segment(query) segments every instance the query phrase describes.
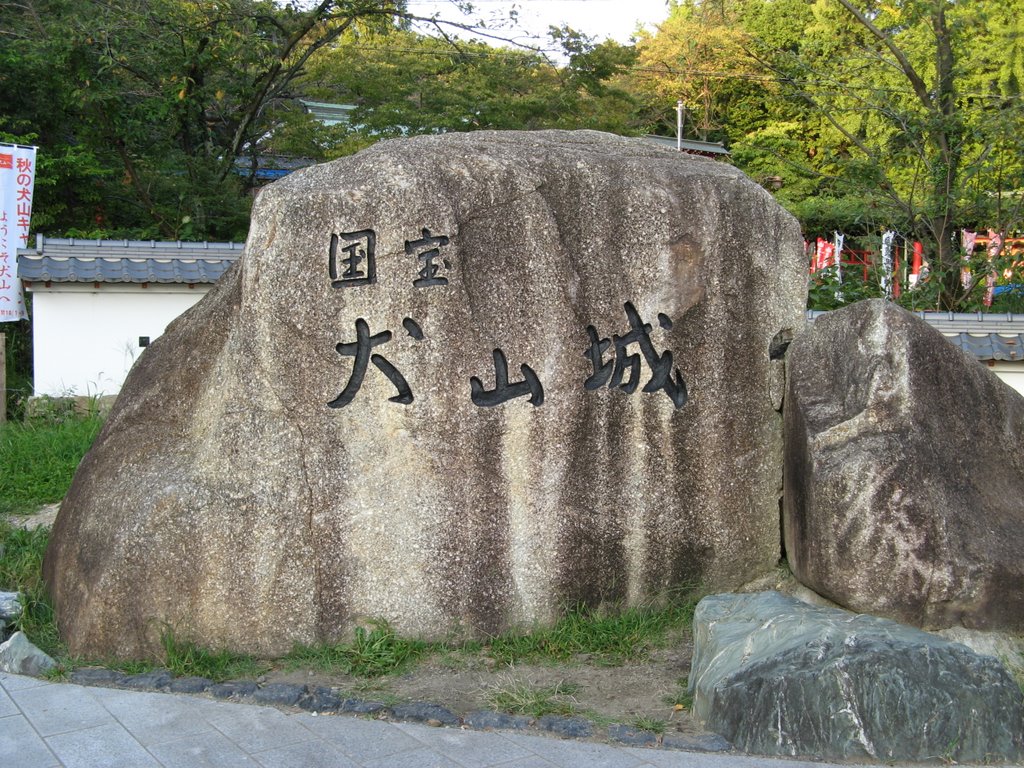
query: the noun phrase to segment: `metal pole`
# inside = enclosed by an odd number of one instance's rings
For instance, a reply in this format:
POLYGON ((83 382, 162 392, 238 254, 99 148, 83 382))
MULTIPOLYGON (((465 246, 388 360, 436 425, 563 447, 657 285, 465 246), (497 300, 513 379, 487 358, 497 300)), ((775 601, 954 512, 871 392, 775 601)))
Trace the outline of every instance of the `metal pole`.
POLYGON ((677 112, 677 151, 681 151, 683 119, 683 102, 680 98, 677 102, 676 110, 677 112))

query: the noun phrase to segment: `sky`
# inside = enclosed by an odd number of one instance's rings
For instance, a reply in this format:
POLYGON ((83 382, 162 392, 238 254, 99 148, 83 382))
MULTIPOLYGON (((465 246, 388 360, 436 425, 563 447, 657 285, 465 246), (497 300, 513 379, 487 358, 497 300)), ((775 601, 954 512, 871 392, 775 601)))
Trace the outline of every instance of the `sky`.
POLYGON ((576 30, 594 38, 599 42, 608 37, 625 44, 636 29, 638 23, 654 29, 654 25, 664 20, 668 14, 667 0, 515 0, 471 0, 474 10, 469 17, 462 16, 450 0, 408 0, 409 11, 421 16, 430 16, 436 13, 439 17, 462 21, 466 20, 507 18, 510 8, 518 9, 518 24, 512 31, 502 31, 502 35, 526 42, 525 37, 531 35, 544 37, 549 26, 567 24, 576 30))

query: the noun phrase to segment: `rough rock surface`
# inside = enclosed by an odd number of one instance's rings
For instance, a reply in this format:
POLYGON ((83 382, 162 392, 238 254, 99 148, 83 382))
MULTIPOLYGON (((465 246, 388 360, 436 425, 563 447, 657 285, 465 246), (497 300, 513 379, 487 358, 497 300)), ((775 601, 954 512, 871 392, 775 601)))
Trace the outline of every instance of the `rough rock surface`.
POLYGON ((987 761, 1018 760, 1024 757, 1023 709, 1020 689, 997 659, 976 654, 965 647, 890 620, 833 609, 809 606, 774 592, 712 596, 699 602, 694 619, 694 652, 690 683, 694 696, 694 714, 743 751, 775 755, 812 755, 826 759, 987 761))
POLYGON ((97 443, 82 463, 55 525, 44 569, 72 654, 133 656, 155 649, 162 626, 201 644, 263 654, 287 653, 294 644, 345 640, 360 622, 386 618, 399 633, 429 637, 486 633, 553 620, 566 604, 635 604, 686 583, 734 587, 773 567, 779 557, 778 500, 781 484, 781 352, 803 320, 805 279, 798 226, 763 190, 730 166, 674 153, 645 142, 591 132, 482 133, 385 141, 355 156, 293 174, 260 192, 244 256, 213 291, 148 348, 131 373, 97 443))
POLYGON ((14 621, 22 614, 22 606, 20 600, 19 593, 15 592, 0 592, 0 627, 5 623, 14 621))
POLYGON ((787 357, 785 539, 788 562, 797 578, 816 592, 851 610, 885 616, 929 630, 958 625, 978 629, 1024 630, 1024 410, 1024 399, 918 317, 879 300, 862 302, 817 318, 812 329, 792 343, 787 357))
POLYGON ((39 677, 57 664, 52 658, 29 641, 23 632, 18 631, 0 645, 0 671, 16 674, 39 677))

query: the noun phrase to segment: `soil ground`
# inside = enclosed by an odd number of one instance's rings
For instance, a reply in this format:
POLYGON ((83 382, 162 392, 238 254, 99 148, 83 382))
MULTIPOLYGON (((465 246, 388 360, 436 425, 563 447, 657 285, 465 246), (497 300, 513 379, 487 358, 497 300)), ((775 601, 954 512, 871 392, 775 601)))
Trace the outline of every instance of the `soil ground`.
POLYGON ((609 667, 583 655, 566 663, 501 665, 482 653, 455 652, 422 659, 403 673, 370 679, 301 669, 276 669, 266 674, 266 681, 325 685, 362 700, 377 700, 390 704, 416 701, 443 705, 459 716, 475 711, 499 709, 491 699, 501 693, 527 698, 531 692, 560 690, 569 692, 552 698, 567 707, 563 714, 576 714, 594 721, 598 725, 618 723, 691 735, 706 733, 687 710, 686 682, 690 667, 692 644, 689 630, 680 630, 667 646, 650 651, 644 659, 609 667))

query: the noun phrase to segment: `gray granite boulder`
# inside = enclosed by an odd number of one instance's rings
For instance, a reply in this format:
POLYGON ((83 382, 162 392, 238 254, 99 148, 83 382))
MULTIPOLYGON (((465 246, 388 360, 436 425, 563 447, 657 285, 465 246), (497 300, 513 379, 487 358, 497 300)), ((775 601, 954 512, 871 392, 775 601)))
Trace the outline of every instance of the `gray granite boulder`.
POLYGON ((872 616, 852 614, 842 610, 809 606, 774 592, 737 595, 715 595, 699 602, 694 619, 694 651, 690 685, 694 695, 693 713, 741 751, 774 755, 811 755, 826 759, 987 761, 1020 760, 1024 755, 1024 704, 1020 688, 998 660, 914 628, 872 616))
POLYGON ((47 654, 31 643, 23 632, 18 631, 0 645, 0 671, 16 674, 36 677, 41 676, 56 665, 55 661, 47 654))
POLYGON ((785 544, 789 565, 801 583, 850 610, 877 614, 927 629, 961 626, 978 629, 1024 631, 1024 417, 1024 398, 916 316, 884 301, 866 301, 823 315, 791 345, 787 358, 785 544))
POLYGON ((0 626, 6 623, 11 623, 20 617, 23 609, 17 592, 0 592, 0 626))
POLYGON ((729 165, 681 155, 644 142, 591 132, 481 133, 385 141, 350 158, 297 172, 260 192, 242 260, 199 305, 173 323, 136 363, 96 444, 81 465, 53 529, 44 569, 71 653, 126 656, 153 651, 162 627, 201 644, 263 654, 287 653, 294 644, 346 640, 361 622, 383 619, 406 636, 478 635, 553 621, 566 604, 632 605, 696 581, 728 589, 768 570, 779 558, 778 505, 781 483, 781 355, 785 340, 804 323, 805 279, 798 226, 764 191, 729 165))

